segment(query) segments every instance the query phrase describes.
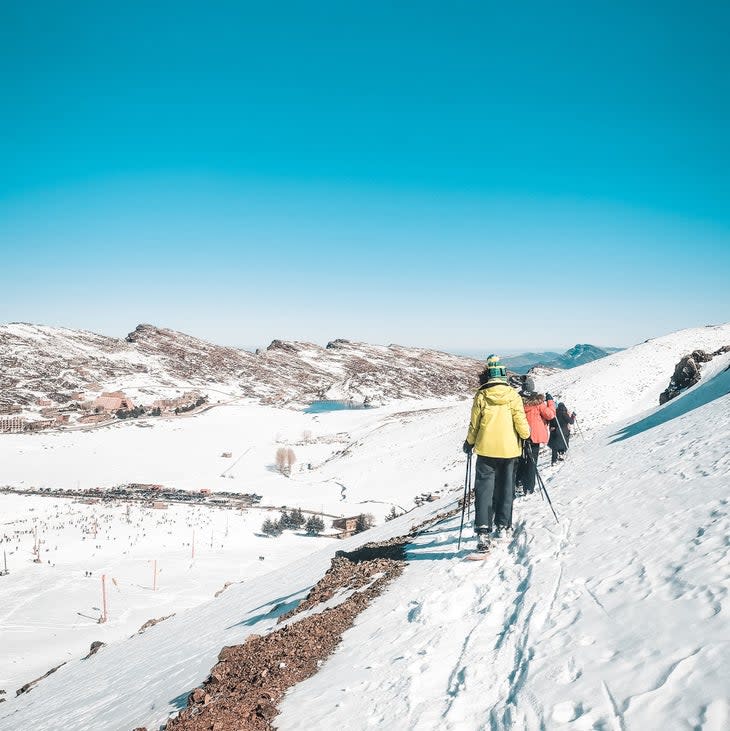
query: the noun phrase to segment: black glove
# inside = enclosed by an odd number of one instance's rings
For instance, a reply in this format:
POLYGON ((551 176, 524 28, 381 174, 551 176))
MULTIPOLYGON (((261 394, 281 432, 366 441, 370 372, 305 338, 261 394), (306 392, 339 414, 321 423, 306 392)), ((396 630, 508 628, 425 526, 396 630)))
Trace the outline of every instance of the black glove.
POLYGON ((546 401, 554 400, 551 394, 550 393, 546 393, 545 396, 546 401))
POLYGON ((466 439, 463 445, 463 452, 468 455, 472 454, 473 447, 466 439))

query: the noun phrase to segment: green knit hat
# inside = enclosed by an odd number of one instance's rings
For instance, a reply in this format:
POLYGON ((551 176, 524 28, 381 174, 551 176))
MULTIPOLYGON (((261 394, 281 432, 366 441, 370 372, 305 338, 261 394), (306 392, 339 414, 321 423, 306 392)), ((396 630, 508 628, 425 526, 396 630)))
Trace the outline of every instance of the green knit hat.
POLYGON ((502 364, 499 356, 492 354, 487 357, 487 364, 488 378, 487 383, 503 383, 508 384, 507 373, 506 367, 502 364))

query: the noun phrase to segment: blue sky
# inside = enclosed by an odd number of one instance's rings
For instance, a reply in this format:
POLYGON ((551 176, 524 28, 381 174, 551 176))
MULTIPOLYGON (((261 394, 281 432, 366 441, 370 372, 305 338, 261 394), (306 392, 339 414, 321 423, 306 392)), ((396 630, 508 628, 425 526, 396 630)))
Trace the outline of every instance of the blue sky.
POLYGON ((624 346, 671 330, 730 319, 730 56, 726 41, 730 15, 728 3, 533 3, 449 2, 191 3, 7 2, 0 4, 0 322, 23 320, 124 335, 139 322, 158 323, 230 345, 261 346, 278 337, 323 342, 336 337, 460 349, 511 350, 569 346, 579 341, 624 346))

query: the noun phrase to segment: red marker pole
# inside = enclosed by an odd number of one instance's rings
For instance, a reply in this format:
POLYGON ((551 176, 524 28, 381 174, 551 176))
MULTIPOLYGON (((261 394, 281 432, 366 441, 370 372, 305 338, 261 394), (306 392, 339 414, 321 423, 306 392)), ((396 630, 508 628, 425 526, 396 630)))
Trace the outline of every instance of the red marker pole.
POLYGON ((106 623, 108 619, 107 598, 106 585, 105 580, 106 578, 104 573, 101 578, 102 586, 102 607, 103 605, 102 615, 100 619, 100 623, 106 623))

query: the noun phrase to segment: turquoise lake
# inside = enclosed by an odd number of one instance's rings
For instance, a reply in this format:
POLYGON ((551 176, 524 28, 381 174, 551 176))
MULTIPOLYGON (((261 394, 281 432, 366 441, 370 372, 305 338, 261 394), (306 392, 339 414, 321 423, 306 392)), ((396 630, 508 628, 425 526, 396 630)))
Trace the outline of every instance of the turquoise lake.
POLYGON ((321 400, 313 402, 303 410, 305 414, 322 413, 341 410, 356 410, 370 408, 374 408, 357 402, 338 400, 321 400))

